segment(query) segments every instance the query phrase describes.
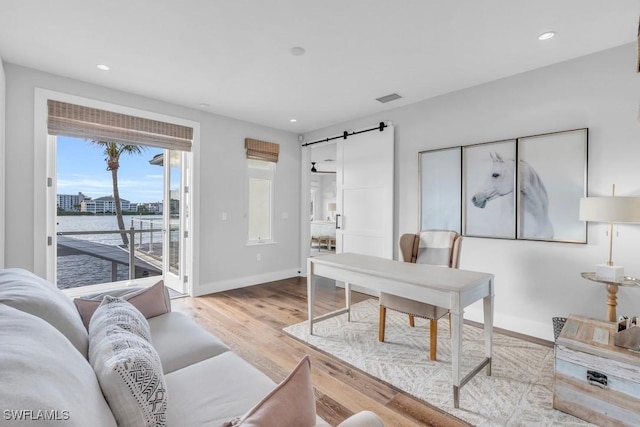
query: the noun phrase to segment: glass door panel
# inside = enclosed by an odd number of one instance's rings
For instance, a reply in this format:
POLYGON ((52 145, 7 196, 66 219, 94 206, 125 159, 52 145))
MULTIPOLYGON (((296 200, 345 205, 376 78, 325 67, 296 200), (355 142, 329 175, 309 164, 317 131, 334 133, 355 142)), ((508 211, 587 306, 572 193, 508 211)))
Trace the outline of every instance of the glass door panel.
POLYGON ((165 158, 170 160, 165 164, 165 221, 164 227, 165 231, 165 263, 164 268, 166 285, 181 293, 185 292, 186 273, 184 268, 185 258, 185 239, 189 236, 186 228, 188 212, 186 177, 186 156, 184 152, 165 150, 165 158))

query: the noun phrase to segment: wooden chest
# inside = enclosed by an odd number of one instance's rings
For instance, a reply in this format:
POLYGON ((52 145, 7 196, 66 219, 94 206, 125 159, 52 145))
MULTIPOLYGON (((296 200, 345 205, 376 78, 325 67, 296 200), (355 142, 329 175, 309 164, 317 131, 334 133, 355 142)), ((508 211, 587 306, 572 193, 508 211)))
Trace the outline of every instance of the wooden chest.
POLYGON ((553 407, 600 426, 640 426, 640 353, 614 345, 614 335, 617 331, 617 324, 574 315, 570 315, 555 345, 555 363, 553 407))

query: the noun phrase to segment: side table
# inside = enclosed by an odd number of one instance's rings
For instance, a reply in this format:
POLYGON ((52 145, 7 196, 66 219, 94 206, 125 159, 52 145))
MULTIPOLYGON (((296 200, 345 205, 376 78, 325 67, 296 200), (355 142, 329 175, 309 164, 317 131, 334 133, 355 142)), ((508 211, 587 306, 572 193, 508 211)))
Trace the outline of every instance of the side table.
POLYGON ((617 294, 619 286, 640 287, 640 279, 626 276, 619 281, 615 281, 597 278, 595 272, 583 272, 581 276, 588 280, 605 284, 608 292, 607 305, 607 320, 611 322, 617 322, 616 308, 617 304, 617 294))

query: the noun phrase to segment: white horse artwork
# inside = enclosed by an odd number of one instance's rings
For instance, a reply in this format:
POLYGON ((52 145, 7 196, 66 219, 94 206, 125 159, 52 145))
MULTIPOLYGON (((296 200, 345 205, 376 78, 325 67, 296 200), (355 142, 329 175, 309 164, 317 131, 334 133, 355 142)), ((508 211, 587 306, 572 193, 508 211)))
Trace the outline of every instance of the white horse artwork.
MULTIPOLYGON (((554 235, 554 230, 548 214, 549 200, 545 186, 536 171, 527 163, 521 160, 519 165, 521 204, 524 210, 524 214, 521 218, 521 236, 529 238, 551 239, 554 235)), ((511 159, 504 160, 498 153, 490 153, 491 161, 490 175, 485 182, 481 190, 474 195, 471 200, 474 205, 479 208, 484 208, 489 201, 512 193, 514 189, 514 173, 515 161, 511 159)))

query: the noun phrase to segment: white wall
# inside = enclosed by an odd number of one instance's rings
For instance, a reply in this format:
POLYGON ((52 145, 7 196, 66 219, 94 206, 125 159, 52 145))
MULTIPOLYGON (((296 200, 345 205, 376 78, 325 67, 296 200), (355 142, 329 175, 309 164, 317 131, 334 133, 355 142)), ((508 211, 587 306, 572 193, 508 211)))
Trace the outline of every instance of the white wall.
POLYGON ((33 190, 44 183, 34 183, 34 165, 44 165, 45 152, 34 141, 34 88, 41 88, 195 121, 200 123, 200 170, 193 175, 200 178, 192 190, 199 195, 199 247, 195 248, 195 265, 198 281, 194 287, 194 294, 202 294, 297 275, 299 261, 300 229, 299 206, 300 182, 300 150, 296 135, 290 133, 183 107, 10 64, 5 64, 6 80, 6 198, 5 219, 6 225, 6 266, 33 269, 35 254, 45 250, 44 239, 42 247, 34 247, 34 224, 44 223, 44 212, 34 212, 33 190), (275 231, 276 245, 246 246, 245 191, 246 173, 244 143, 246 137, 280 143, 280 160, 277 166, 275 212, 275 231), (222 221, 222 211, 227 213, 227 221, 222 221), (263 261, 256 261, 258 251, 263 261))
MULTIPOLYGON (((319 139, 351 130, 374 126, 381 121, 392 120, 396 131, 395 240, 402 233, 415 232, 419 226, 418 151, 493 141, 516 137, 585 127, 589 127, 589 195, 610 195, 612 182, 616 184, 617 195, 640 195, 640 124, 637 119, 640 89, 640 76, 634 73, 637 51, 634 43, 442 96, 426 101, 305 134, 305 140, 319 139)), ((580 278, 580 272, 594 270, 596 264, 607 260, 608 244, 604 224, 590 224, 588 245, 560 243, 464 238, 460 268, 495 273, 495 326, 547 339, 553 339, 551 317, 573 313, 602 318, 606 316, 606 292, 604 286, 580 278)), ((640 225, 627 225, 619 227, 620 235, 614 241, 614 261, 625 267, 625 274, 640 277, 640 225)), ((618 294, 618 314, 640 314, 640 289, 621 288, 618 294)), ((476 304, 467 309, 466 318, 482 321, 480 304, 476 304)))
MULTIPOLYGON (((4 212, 5 200, 5 121, 6 87, 6 79, 1 56, 0 58, 0 212, 4 212)), ((2 215, 0 219, 0 268, 4 268, 5 262, 5 220, 6 216, 2 215)))

